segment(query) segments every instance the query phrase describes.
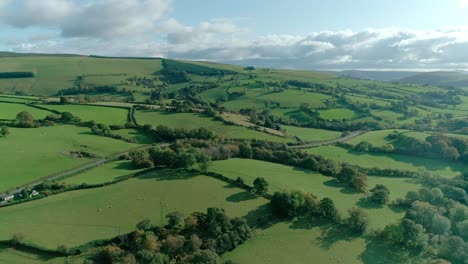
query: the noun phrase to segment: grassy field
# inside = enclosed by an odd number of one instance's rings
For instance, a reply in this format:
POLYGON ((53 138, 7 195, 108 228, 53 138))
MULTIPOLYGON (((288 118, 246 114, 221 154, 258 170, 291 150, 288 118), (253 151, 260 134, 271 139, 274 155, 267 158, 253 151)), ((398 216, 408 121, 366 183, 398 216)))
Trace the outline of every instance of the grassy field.
POLYGON ((332 109, 320 111, 320 117, 327 120, 347 119, 350 119, 355 117, 356 115, 354 111, 344 108, 335 108, 337 109, 332 109))
POLYGON ((393 154, 365 153, 361 153, 334 146, 323 146, 320 147, 308 149, 308 152, 315 154, 321 155, 328 158, 339 161, 357 165, 368 168, 377 167, 387 169, 412 170, 415 171, 421 168, 425 169, 433 173, 446 177, 453 177, 467 170, 468 170, 468 165, 460 163, 455 163, 438 160, 419 157, 393 154))
POLYGON ((76 184, 76 185, 84 183, 89 184, 96 184, 108 182, 112 181, 117 180, 130 174, 140 171, 141 170, 135 170, 130 161, 126 160, 120 160, 118 161, 110 162, 100 166, 71 177, 66 178, 62 180, 59 180, 59 182, 64 182, 67 184, 76 184))
POLYGON ((237 263, 256 263, 260 264, 267 263, 277 264, 288 263, 320 263, 339 264, 343 263, 350 264, 390 264, 399 263, 403 264, 428 263, 427 260, 412 255, 403 249, 394 246, 381 241, 366 240, 362 237, 358 237, 343 230, 326 225, 305 226, 300 223, 294 222, 282 222, 263 230, 256 230, 254 237, 234 250, 223 255, 223 259, 227 260, 231 260, 237 263))
POLYGON ((1 103, 0 101, 0 119, 11 119, 9 120, 15 119, 17 114, 23 111, 26 111, 32 114, 32 116, 36 119, 42 119, 48 115, 52 114, 53 113, 47 111, 35 108, 23 104, 5 103, 1 103))
POLYGON ((120 108, 104 107, 95 106, 87 105, 43 105, 43 107, 61 112, 69 112, 78 117, 83 121, 89 121, 93 120, 97 123, 100 123, 108 125, 122 125, 127 122, 128 110, 120 108))
POLYGON ((40 263, 59 264, 65 264, 63 263, 72 264, 82 264, 86 257, 90 256, 97 251, 87 252, 82 254, 78 256, 62 257, 58 257, 43 253, 22 251, 16 250, 12 248, 6 247, 0 247, 0 263, 19 264, 36 264, 40 263))
POLYGON ((155 126, 162 125, 174 128, 178 128, 193 129, 202 127, 215 132, 218 136, 228 138, 255 139, 268 140, 270 141, 283 142, 294 141, 291 139, 272 135, 246 128, 246 127, 231 125, 227 125, 219 121, 214 121, 212 118, 190 113, 174 113, 164 112, 142 111, 137 111, 135 114, 135 118, 139 124, 150 124, 155 126))
POLYGON ((0 208, 0 222, 4 228, 0 229, 0 239, 10 239, 15 232, 24 232, 27 241, 53 249, 62 244, 74 246, 96 239, 109 238, 134 230, 137 223, 143 219, 148 218, 155 224, 160 224, 165 222, 160 216, 177 210, 186 214, 196 211, 205 211, 209 207, 220 207, 225 209, 230 216, 247 216, 255 219, 255 211, 267 202, 261 198, 252 197, 249 193, 207 176, 198 176, 179 171, 160 171, 147 174, 140 177, 102 188, 76 191, 64 193, 40 200, 9 207, 0 208))
POLYGON ((122 136, 127 139, 134 139, 136 143, 143 144, 151 144, 155 142, 155 140, 153 137, 149 136, 143 132, 139 129, 121 129, 117 130, 111 130, 112 134, 114 134, 122 136))
POLYGON ((100 156, 106 156, 139 146, 137 145, 105 137, 101 137, 90 134, 88 128, 61 125, 59 126, 47 127, 28 129, 10 128, 11 134, 4 138, 0 138, 0 166, 2 169, 0 176, 0 191, 5 191, 18 186, 46 176, 52 174, 84 164, 92 161, 92 159, 84 158, 74 158, 66 154, 71 151, 85 151, 100 156))
POLYGON ((154 73, 162 68, 160 60, 123 59, 103 58, 95 58, 82 56, 64 57, 57 57, 31 56, 28 57, 2 58, 2 62, 0 65, 0 72, 17 71, 28 71, 36 73, 34 78, 16 79, 8 79, 0 80, 0 92, 14 94, 14 92, 19 91, 29 94, 40 95, 50 95, 55 93, 62 89, 71 88, 77 77, 84 74, 91 82, 95 81, 97 85, 113 85, 118 84, 130 77, 137 76, 146 76, 154 73))
MULTIPOLYGON (((385 144, 392 143, 392 141, 385 138, 390 134, 395 132, 404 134, 406 136, 412 137, 424 141, 428 137, 432 135, 439 135, 439 133, 430 133, 414 131, 402 129, 388 129, 390 130, 385 130, 371 131, 361 135, 346 142, 355 145, 362 141, 366 141, 371 143, 375 146, 381 146, 385 144)), ((463 139, 468 140, 468 136, 459 134, 447 133, 442 133, 441 135, 454 138, 459 138, 463 139)))
MULTIPOLYGON (((331 177, 324 176, 318 173, 288 166, 261 161, 240 159, 229 159, 231 160, 219 161, 214 162, 210 170, 214 172, 222 174, 230 178, 235 179, 241 176, 247 184, 251 185, 256 177, 264 177, 269 184, 269 192, 288 190, 299 190, 312 193, 316 195, 320 198, 329 197, 333 200, 339 211, 345 216, 347 210, 355 206, 362 206, 369 213, 370 219, 370 226, 374 228, 381 228, 390 223, 392 223, 403 216, 404 212, 395 211, 387 207, 379 208, 373 207, 363 200, 366 195, 342 187, 331 177)), ((380 183, 387 185, 391 192, 391 199, 395 199, 404 196, 408 191, 417 189, 420 186, 408 179, 401 178, 397 179, 391 179, 380 177, 368 177, 368 184, 371 189, 375 184, 380 183)))
POLYGON ((335 139, 341 137, 341 133, 336 131, 327 130, 310 128, 306 128, 291 126, 282 126, 283 129, 285 129, 288 136, 296 136, 302 140, 305 141, 318 141, 335 139))

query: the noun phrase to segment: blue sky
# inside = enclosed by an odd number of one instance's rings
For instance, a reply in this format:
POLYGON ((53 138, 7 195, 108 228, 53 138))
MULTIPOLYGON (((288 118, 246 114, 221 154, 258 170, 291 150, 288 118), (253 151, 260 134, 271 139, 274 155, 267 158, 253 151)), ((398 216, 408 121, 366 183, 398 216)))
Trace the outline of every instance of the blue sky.
POLYGON ((135 0, 0 0, 0 51, 94 54, 116 56, 153 56, 199 60, 205 60, 270 67, 313 69, 413 69, 420 70, 443 69, 468 69, 468 0, 329 0, 325 1, 301 0, 135 0))
POLYGON ((214 18, 230 18, 237 19, 253 28, 257 34, 306 34, 313 31, 332 30, 342 30, 346 29, 359 30, 370 27, 378 28, 389 27, 397 27, 428 30, 443 27, 468 25, 468 10, 461 8, 460 1, 456 0, 325 0, 292 0, 288 1, 278 0, 203 0, 199 1, 185 0, 175 0, 174 5, 174 17, 180 21, 189 24, 194 24, 214 18))

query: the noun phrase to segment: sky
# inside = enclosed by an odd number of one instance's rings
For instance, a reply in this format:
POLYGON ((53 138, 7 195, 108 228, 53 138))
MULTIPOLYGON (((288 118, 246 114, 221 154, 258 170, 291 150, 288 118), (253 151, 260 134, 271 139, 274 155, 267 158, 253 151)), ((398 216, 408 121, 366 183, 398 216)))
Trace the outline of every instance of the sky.
POLYGON ((0 50, 19 52, 66 53, 89 55, 154 57, 211 61, 268 67, 325 70, 368 69, 387 70, 468 70, 468 0, 276 0, 61 0, 0 0, 0 50))

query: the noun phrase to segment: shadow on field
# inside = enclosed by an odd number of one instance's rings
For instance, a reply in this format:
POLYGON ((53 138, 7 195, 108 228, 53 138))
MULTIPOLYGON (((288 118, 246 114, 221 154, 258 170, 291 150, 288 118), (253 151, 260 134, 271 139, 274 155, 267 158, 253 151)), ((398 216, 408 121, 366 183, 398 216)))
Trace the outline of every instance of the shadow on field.
POLYGON ((265 229, 270 227, 279 222, 280 221, 272 220, 271 217, 271 209, 269 205, 270 204, 265 204, 261 205, 255 209, 248 212, 244 217, 249 225, 250 227, 254 227, 258 229, 265 229))
MULTIPOLYGON (((377 157, 388 158, 398 162, 407 163, 412 165, 416 167, 422 167, 429 171, 439 170, 443 170, 449 167, 454 171, 463 172, 466 167, 462 163, 450 162, 442 160, 426 158, 424 157, 413 156, 401 154, 376 153, 368 152, 360 152, 352 150, 347 150, 348 154, 353 155, 359 156, 366 155, 377 157)), ((378 168, 378 164, 375 164, 378 168)))
POLYGON ((384 207, 385 206, 374 203, 370 201, 367 198, 363 197, 365 198, 361 198, 357 203, 356 201, 356 205, 364 209, 379 209, 384 207))
POLYGON ((120 163, 113 167, 113 169, 126 170, 132 171, 135 170, 131 163, 131 161, 126 162, 120 163))
POLYGON ((181 169, 179 170, 175 169, 177 170, 161 169, 163 170, 159 170, 144 174, 136 178, 136 179, 145 180, 156 180, 160 181, 179 180, 187 180, 199 175, 195 173, 191 173, 181 169))
POLYGON ((364 264, 385 264, 402 263, 400 264, 409 263, 417 263, 417 259, 420 259, 419 252, 415 251, 409 251, 405 249, 400 246, 389 243, 381 239, 371 239, 367 241, 366 247, 364 251, 360 257, 364 264))
POLYGON ((240 202, 257 199, 258 197, 254 195, 247 191, 241 191, 241 192, 233 194, 225 199, 227 200, 225 201, 234 202, 240 202))
POLYGON ((317 239, 319 243, 322 248, 328 249, 335 243, 339 241, 346 241, 348 242, 359 237, 359 235, 350 231, 349 228, 339 225, 327 225, 321 227, 321 236, 317 238, 317 239))
MULTIPOLYGON (((0 246, 0 254, 7 251, 8 250, 17 250, 17 251, 25 253, 34 255, 34 257, 41 261, 48 262, 58 257, 51 254, 46 253, 32 248, 19 246, 19 248, 15 249, 9 246, 3 244, 1 245, 0 246)), ((28 260, 30 256, 24 256, 24 261, 28 260)), ((21 259, 22 258, 18 259, 21 260, 21 259)))
POLYGON ((361 193, 361 192, 355 189, 348 187, 345 186, 339 183, 336 179, 333 178, 329 180, 324 182, 323 181, 323 185, 334 188, 340 188, 340 192, 346 194, 356 194, 361 193))

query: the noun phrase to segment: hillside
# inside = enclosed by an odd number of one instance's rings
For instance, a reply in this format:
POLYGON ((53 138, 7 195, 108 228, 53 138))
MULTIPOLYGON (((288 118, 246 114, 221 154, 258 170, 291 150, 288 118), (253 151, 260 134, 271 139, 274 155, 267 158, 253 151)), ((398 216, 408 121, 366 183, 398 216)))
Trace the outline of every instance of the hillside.
POLYGON ((462 88, 468 88, 468 72, 447 72, 441 71, 439 72, 435 72, 421 73, 406 77, 402 78, 398 81, 402 83, 415 84, 419 84, 421 85, 426 84, 440 86, 450 86, 462 88))
POLYGON ((89 56, 64 56, 4 53, 0 60, 0 180, 0 224, 0 259, 12 263, 64 263, 115 263, 306 263, 312 258, 319 263, 430 263, 437 258, 463 264, 467 257, 468 197, 468 91, 462 89, 351 78, 320 72, 245 67, 207 62, 151 58, 132 58, 89 56))
POLYGON ((345 71, 339 71, 335 73, 340 76, 358 79, 371 80, 390 82, 397 81, 401 79, 406 78, 418 74, 418 72, 406 71, 374 71, 354 70, 349 70, 345 71))

